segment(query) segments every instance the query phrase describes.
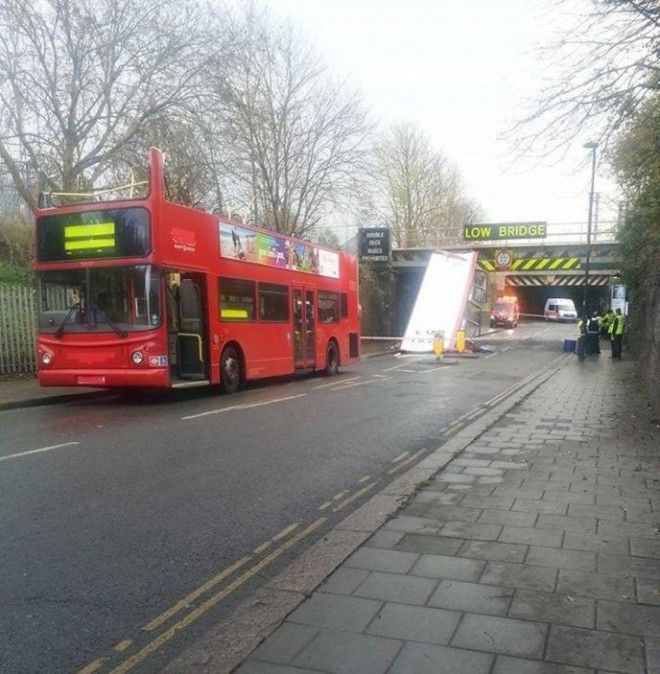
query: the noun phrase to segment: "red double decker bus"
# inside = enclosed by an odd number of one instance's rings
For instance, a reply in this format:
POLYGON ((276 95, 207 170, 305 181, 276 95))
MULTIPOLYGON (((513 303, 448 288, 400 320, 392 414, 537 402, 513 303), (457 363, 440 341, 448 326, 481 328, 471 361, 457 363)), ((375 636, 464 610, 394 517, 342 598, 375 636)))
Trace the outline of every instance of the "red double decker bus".
POLYGON ((172 202, 165 197, 163 154, 152 148, 149 175, 142 198, 52 206, 52 201, 36 209, 36 269, 38 282, 38 378, 42 386, 140 387, 178 388, 218 383, 227 393, 235 392, 243 381, 309 371, 336 373, 339 366, 355 362, 359 356, 358 268, 355 256, 245 225, 172 202))

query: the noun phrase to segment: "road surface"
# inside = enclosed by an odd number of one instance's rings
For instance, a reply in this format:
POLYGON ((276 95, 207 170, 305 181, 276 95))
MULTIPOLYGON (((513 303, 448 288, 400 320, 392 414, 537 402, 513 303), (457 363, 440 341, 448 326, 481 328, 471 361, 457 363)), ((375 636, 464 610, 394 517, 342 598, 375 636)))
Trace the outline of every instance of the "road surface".
POLYGON ((0 412, 0 568, 0 672, 155 672, 221 617, 395 476, 487 410, 499 396, 561 355, 563 338, 574 334, 575 326, 529 322, 485 337, 482 343, 491 350, 477 358, 437 363, 432 355, 370 357, 333 378, 313 377, 294 378, 254 385, 231 397, 204 390, 91 401, 0 412))

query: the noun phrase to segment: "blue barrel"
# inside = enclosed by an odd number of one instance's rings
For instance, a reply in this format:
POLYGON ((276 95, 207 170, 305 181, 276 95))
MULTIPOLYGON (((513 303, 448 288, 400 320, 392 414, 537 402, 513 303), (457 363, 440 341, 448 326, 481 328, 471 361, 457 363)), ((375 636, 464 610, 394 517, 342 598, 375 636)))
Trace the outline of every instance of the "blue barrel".
POLYGON ((575 352, 576 350, 576 340, 572 339, 565 339, 564 342, 563 351, 568 353, 571 352, 575 352))

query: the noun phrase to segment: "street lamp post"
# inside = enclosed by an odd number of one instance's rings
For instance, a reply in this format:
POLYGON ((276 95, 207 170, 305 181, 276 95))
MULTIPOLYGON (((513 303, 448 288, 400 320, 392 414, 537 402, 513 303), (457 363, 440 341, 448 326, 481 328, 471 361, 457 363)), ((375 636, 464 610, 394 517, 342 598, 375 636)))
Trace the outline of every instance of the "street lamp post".
POLYGON ((583 145, 584 148, 592 150, 592 161, 591 184, 589 203, 587 238, 587 245, 583 296, 582 311, 584 317, 587 313, 587 299, 590 267, 591 245, 592 224, 593 214, 595 176, 596 158, 596 151, 598 144, 592 140, 583 145))

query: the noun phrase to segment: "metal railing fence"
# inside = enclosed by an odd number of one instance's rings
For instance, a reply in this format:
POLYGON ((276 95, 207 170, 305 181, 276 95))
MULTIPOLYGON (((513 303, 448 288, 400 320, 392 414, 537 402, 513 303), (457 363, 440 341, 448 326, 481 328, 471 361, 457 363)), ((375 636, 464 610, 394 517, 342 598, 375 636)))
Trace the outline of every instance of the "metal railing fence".
POLYGON ((19 374, 35 371, 36 305, 36 292, 34 288, 29 286, 6 286, 0 285, 0 374, 19 374))

